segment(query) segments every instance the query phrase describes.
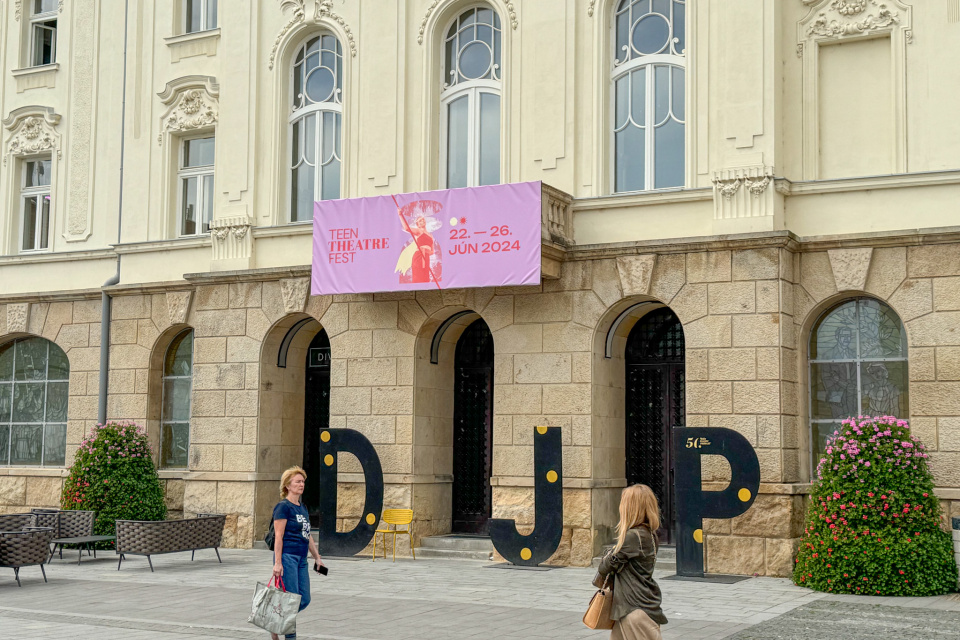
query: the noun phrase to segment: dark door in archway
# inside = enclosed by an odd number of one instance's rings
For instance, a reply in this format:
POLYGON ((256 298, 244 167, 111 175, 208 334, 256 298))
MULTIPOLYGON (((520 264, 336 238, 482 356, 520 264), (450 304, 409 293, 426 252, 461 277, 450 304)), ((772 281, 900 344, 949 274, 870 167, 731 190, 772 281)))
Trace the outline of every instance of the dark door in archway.
POLYGON ((626 364, 626 443, 626 477, 628 484, 641 483, 650 486, 657 496, 660 505, 662 522, 659 534, 662 543, 672 543, 675 539, 675 514, 672 427, 685 425, 685 353, 683 331, 680 321, 671 310, 664 308, 648 313, 635 326, 628 337, 625 356, 626 364))
POLYGON ((494 357, 493 340, 486 323, 478 319, 469 326, 460 337, 455 351, 454 374, 455 378, 454 399, 452 525, 452 532, 486 535, 491 512, 492 432, 493 400, 493 367, 494 357))
POLYGON ((303 467, 307 475, 302 502, 310 514, 311 526, 315 528, 319 526, 320 511, 319 500, 320 493, 319 486, 321 459, 319 453, 321 431, 329 427, 330 387, 330 341, 325 331, 321 330, 314 338, 309 346, 306 366, 305 387, 303 467))

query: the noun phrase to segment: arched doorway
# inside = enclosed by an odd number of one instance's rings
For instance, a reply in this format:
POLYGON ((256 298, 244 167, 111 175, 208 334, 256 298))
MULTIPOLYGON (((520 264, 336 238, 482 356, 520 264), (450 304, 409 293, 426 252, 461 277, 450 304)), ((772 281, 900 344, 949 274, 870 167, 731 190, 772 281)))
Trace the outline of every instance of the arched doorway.
POLYGON ((639 320, 628 336, 625 355, 626 479, 628 484, 641 483, 650 486, 659 499, 662 518, 660 537, 662 543, 673 543, 676 520, 673 489, 672 427, 685 425, 685 351, 682 325, 676 315, 668 308, 661 308, 649 313, 639 320))
POLYGON ((457 343, 454 362, 453 488, 452 495, 452 532, 485 535, 491 514, 492 430, 493 406, 493 369, 494 357, 493 338, 485 321, 478 319, 466 328, 457 343))
POLYGON ((312 527, 319 527, 320 511, 319 499, 321 491, 319 486, 321 458, 319 454, 320 440, 320 433, 329 426, 331 353, 329 339, 325 331, 321 329, 312 340, 307 350, 304 398, 304 428, 303 467, 307 474, 303 502, 309 513, 312 527))

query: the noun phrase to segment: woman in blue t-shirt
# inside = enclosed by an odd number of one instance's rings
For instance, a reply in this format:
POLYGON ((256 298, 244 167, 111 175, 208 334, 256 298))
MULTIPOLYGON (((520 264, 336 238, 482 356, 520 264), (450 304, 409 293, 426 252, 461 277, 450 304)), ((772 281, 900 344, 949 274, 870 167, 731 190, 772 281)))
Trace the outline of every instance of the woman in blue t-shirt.
MULTIPOLYGON (((288 469, 281 475, 281 500, 273 509, 273 520, 275 536, 273 576, 282 578, 284 587, 288 592, 297 593, 301 596, 300 611, 306 608, 310 602, 310 594, 309 571, 307 557, 308 551, 319 565, 323 565, 318 549, 310 533, 309 513, 301 503, 301 497, 304 490, 306 474, 302 468, 294 466, 288 469)), ((296 638, 296 633, 286 635, 287 639, 296 638)), ((278 634, 272 634, 272 640, 279 640, 278 634)))

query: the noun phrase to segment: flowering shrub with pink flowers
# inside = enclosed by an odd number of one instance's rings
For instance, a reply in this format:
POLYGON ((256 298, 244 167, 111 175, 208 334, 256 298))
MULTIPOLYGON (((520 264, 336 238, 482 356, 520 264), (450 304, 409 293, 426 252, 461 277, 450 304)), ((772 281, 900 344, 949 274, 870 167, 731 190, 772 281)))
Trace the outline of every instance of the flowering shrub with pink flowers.
POLYGON ((826 592, 894 596, 926 596, 946 593, 956 589, 957 567, 954 561, 951 536, 941 528, 941 511, 938 498, 933 494, 933 479, 927 465, 928 456, 922 443, 910 433, 907 422, 890 416, 878 417, 861 417, 844 420, 839 430, 828 442, 817 469, 817 478, 810 497, 810 504, 793 576, 795 584, 826 592))
POLYGON ((61 494, 61 508, 67 509, 96 511, 95 535, 114 535, 114 521, 120 519, 145 520, 163 520, 167 516, 163 490, 152 457, 151 449, 144 429, 132 422, 109 422, 94 428, 81 443, 61 494))

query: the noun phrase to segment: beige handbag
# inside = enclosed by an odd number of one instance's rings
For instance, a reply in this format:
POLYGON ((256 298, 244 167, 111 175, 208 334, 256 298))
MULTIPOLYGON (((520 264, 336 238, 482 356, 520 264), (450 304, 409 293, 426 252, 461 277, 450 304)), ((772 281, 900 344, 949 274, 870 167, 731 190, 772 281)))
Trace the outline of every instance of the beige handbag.
POLYGON ((611 618, 611 614, 613 603, 613 574, 609 574, 603 582, 601 586, 591 599, 586 612, 583 617, 583 622, 588 628, 598 630, 613 628, 614 622, 611 618))

